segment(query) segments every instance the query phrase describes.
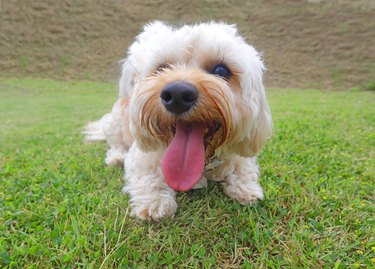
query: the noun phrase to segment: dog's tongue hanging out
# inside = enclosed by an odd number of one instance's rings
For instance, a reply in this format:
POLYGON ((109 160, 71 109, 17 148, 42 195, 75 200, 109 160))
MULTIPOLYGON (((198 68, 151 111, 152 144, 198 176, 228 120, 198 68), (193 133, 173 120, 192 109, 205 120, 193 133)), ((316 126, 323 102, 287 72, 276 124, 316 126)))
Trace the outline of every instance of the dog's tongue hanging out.
POLYGON ((204 131, 204 128, 196 124, 186 124, 178 123, 176 127, 176 131, 172 141, 166 150, 161 161, 162 170, 167 183, 172 189, 179 191, 185 191, 189 190, 198 182, 202 175, 205 163, 204 131))

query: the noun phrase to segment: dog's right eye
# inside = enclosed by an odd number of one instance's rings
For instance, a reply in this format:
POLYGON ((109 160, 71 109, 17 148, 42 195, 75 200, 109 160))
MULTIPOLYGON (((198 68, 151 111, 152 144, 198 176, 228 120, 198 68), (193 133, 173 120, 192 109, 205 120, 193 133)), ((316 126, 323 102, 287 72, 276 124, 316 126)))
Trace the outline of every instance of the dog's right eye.
POLYGON ((171 65, 169 64, 162 64, 160 65, 156 68, 156 72, 162 72, 166 69, 170 69, 171 65))

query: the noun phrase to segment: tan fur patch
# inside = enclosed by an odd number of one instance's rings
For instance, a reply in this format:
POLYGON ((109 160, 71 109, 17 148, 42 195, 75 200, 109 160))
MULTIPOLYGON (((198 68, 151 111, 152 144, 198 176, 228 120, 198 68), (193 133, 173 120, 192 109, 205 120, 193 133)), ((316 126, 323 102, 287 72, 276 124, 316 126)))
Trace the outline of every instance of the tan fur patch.
POLYGON ((190 69, 180 66, 176 66, 170 69, 166 69, 153 75, 146 79, 140 84, 133 104, 131 104, 134 113, 131 115, 138 115, 133 119, 137 138, 143 144, 143 148, 151 150, 157 144, 167 146, 172 139, 177 120, 189 123, 197 123, 205 126, 206 130, 205 138, 206 146, 206 160, 214 155, 217 148, 231 138, 235 132, 233 121, 233 108, 236 104, 241 103, 239 96, 233 93, 231 87, 223 80, 211 75, 200 69, 190 69), (188 112, 179 116, 174 115, 165 109, 160 100, 160 93, 167 84, 174 81, 184 81, 190 83, 196 87, 199 93, 199 98, 197 104, 188 112))

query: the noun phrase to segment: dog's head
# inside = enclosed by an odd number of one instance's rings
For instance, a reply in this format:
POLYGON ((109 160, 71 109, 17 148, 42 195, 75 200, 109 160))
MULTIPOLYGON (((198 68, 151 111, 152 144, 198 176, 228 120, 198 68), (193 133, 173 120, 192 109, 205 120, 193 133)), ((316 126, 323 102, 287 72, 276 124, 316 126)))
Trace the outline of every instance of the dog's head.
POLYGON ((257 154, 271 133, 271 117, 262 82, 264 66, 259 53, 239 36, 235 26, 222 23, 206 23, 175 29, 160 22, 155 22, 146 26, 129 49, 128 58, 123 62, 120 84, 120 96, 130 96, 129 109, 130 129, 139 148, 144 151, 155 151, 166 150, 162 162, 163 171, 168 182, 168 175, 179 171, 167 171, 170 162, 177 164, 171 169, 183 171, 185 178, 189 172, 195 174, 202 172, 204 165, 211 157, 226 158, 234 154, 245 156, 253 156, 257 154), (190 165, 185 172, 183 167, 179 167, 178 163, 190 165))

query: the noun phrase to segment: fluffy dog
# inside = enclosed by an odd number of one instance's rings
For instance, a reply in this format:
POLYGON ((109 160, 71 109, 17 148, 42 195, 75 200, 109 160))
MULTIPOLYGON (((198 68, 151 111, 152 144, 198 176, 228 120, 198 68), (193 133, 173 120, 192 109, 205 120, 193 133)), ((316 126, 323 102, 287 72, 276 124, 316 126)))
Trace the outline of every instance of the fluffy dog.
POLYGON ((114 105, 111 113, 105 115, 98 121, 91 123, 86 127, 85 133, 87 141, 106 140, 110 147, 105 161, 109 165, 124 165, 126 183, 123 191, 129 194, 132 213, 142 219, 158 219, 175 214, 177 207, 175 196, 175 191, 185 191, 206 186, 206 179, 221 181, 225 193, 242 204, 251 204, 263 198, 263 191, 258 182, 259 172, 255 157, 271 133, 272 125, 271 116, 262 80, 264 67, 260 54, 239 35, 235 26, 213 22, 175 28, 160 22, 155 22, 145 26, 144 30, 129 48, 128 57, 122 62, 122 73, 119 85, 119 99, 114 105))

